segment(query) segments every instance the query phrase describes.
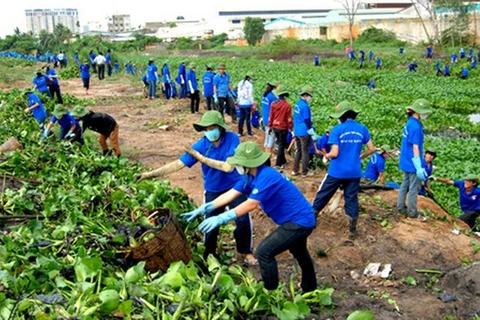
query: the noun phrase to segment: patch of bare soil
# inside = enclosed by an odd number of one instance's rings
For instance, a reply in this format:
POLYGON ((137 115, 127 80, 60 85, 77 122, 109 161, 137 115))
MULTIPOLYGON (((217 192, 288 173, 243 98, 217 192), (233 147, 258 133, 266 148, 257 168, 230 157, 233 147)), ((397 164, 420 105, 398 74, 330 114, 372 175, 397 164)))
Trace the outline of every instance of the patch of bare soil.
MULTIPOLYGON (((351 241, 347 236, 348 220, 343 210, 342 201, 336 210, 325 212, 319 216, 316 228, 310 237, 308 245, 316 266, 319 284, 329 283, 336 289, 335 298, 336 307, 326 319, 345 319, 353 310, 366 309, 373 310, 377 319, 442 319, 449 315, 453 319, 469 319, 480 314, 479 298, 480 294, 479 266, 463 266, 460 260, 479 261, 480 253, 473 254, 472 238, 462 232, 458 235, 452 233, 453 227, 463 231, 467 227, 460 221, 450 216, 430 199, 419 197, 418 207, 430 214, 428 222, 411 221, 398 214, 395 209, 397 191, 368 191, 360 195, 361 214, 359 220, 359 237, 351 241), (388 279, 364 276, 363 271, 368 263, 392 264, 393 271, 388 279), (444 303, 437 297, 441 292, 456 295, 456 301, 444 303), (415 278, 416 285, 410 285, 402 280, 407 277, 415 278), (416 272, 425 269, 436 270, 440 273, 416 272)), ((200 119, 205 107, 203 100, 200 114, 190 114, 189 100, 166 101, 162 98, 152 101, 143 99, 140 82, 138 88, 128 84, 103 82, 94 79, 89 97, 98 100, 93 110, 110 114, 117 120, 120 126, 120 142, 125 154, 133 160, 142 161, 147 167, 156 168, 179 158, 183 153, 185 146, 190 146, 203 135, 194 131, 192 124, 200 119)), ((173 186, 180 187, 198 204, 203 203, 203 181, 199 164, 161 178, 170 180, 173 186)), ((252 213, 254 224, 256 245, 276 227, 259 209, 252 213)), ((292 179, 306 196, 308 200, 312 201, 325 172, 318 172, 314 177, 292 179)), ((291 275, 297 273, 292 256, 287 252, 277 257, 282 280, 288 281, 291 275)), ((62 90, 80 97, 85 96, 80 80, 62 81, 62 90)), ((252 139, 263 145, 263 132, 254 129, 255 137, 241 140, 252 139)), ((259 273, 258 267, 249 267, 258 277, 259 273)), ((293 158, 285 171, 289 176, 293 158)), ((236 132, 236 125, 231 129, 236 132)), ((227 244, 224 248, 232 247, 227 244)))

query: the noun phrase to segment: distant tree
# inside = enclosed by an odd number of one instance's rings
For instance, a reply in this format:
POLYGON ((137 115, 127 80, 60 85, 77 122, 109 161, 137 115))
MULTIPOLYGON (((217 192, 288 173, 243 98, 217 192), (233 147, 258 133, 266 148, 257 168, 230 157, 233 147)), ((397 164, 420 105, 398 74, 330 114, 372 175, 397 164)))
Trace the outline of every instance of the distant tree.
POLYGON ((54 34, 50 33, 49 34, 46 30, 42 29, 39 34, 38 40, 39 42, 39 49, 43 52, 49 51, 53 51, 55 47, 58 43, 56 38, 55 38, 54 34))
POLYGON ((57 42, 60 43, 64 43, 71 39, 72 38, 72 34, 71 30, 67 28, 62 24, 57 24, 54 29, 53 33, 57 42))
POLYGON ((264 24, 260 18, 257 18, 247 17, 245 21, 245 25, 243 29, 245 37, 245 38, 250 46, 254 46, 260 41, 262 37, 265 32, 264 24))
POLYGON ((177 27, 177 24, 175 22, 171 22, 169 25, 169 28, 173 28, 177 27))
POLYGON ((177 16, 176 20, 185 20, 184 16, 177 16))
POLYGON ((345 10, 346 16, 349 26, 350 47, 353 47, 353 26, 355 22, 355 17, 357 12, 360 7, 360 4, 363 2, 360 0, 337 0, 343 7, 345 10))

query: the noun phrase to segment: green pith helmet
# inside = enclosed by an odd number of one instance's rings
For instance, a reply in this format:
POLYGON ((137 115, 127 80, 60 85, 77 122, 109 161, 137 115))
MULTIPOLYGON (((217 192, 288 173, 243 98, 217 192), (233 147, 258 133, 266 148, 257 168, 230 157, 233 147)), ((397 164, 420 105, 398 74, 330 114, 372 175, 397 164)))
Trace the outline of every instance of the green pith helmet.
POLYGON ((426 148, 425 151, 425 153, 428 153, 434 156, 435 158, 437 155, 437 153, 435 148, 426 148))
POLYGON ((218 69, 226 69, 226 67, 225 63, 221 63, 218 65, 218 69))
POLYGON ((414 101, 414 102, 411 106, 406 109, 412 109, 415 113, 422 114, 427 114, 431 113, 431 107, 429 102, 425 99, 418 99, 414 101))
POLYGON ((213 70, 213 66, 209 64, 207 64, 206 67, 207 70, 211 69, 212 70, 213 70))
POLYGON ((283 96, 287 97, 289 96, 289 92, 285 89, 279 89, 272 92, 278 97, 283 96))
POLYGON ((34 91, 32 88, 28 87, 22 90, 22 95, 24 95, 28 93, 33 93, 34 91))
POLYGON ((44 72, 40 69, 38 69, 37 71, 36 69, 36 74, 41 74, 44 72))
POLYGON ((278 86, 278 81, 268 81, 267 84, 272 87, 275 88, 278 86))
POLYGON ((88 110, 86 110, 83 106, 77 105, 73 108, 73 109, 71 113, 72 116, 80 118, 84 117, 87 113, 88 115, 88 110))
POLYGON ((347 101, 341 101, 335 108, 336 112, 335 112, 329 115, 331 116, 329 117, 337 119, 342 117, 346 112, 351 111, 356 112, 354 113, 359 114, 359 111, 355 110, 353 106, 347 101))
POLYGON ((53 112, 52 113, 54 116, 58 118, 61 117, 67 113, 67 109, 62 105, 61 104, 57 104, 55 107, 53 112))
POLYGON ((310 95, 311 97, 313 93, 313 91, 312 87, 307 85, 307 86, 302 87, 301 90, 300 95, 302 96, 306 94, 310 95))
POLYGON ((189 70, 190 69, 196 68, 196 65, 194 64, 190 64, 189 66, 189 70))
POLYGON ((473 174, 469 174, 463 179, 465 180, 472 181, 478 184, 479 182, 479 177, 473 174))
POLYGON ((83 62, 84 64, 88 64, 89 62, 88 58, 87 60, 86 58, 83 62))
POLYGON ((225 129, 225 130, 229 130, 230 128, 225 122, 223 117, 221 113, 215 110, 210 110, 205 113, 202 117, 201 121, 198 123, 194 123, 193 125, 196 131, 200 132, 206 130, 207 127, 213 125, 217 125, 225 129))
POLYGON ((236 165, 243 166, 247 168, 257 168, 263 164, 269 159, 271 154, 267 152, 263 152, 256 142, 250 141, 239 144, 235 151, 234 156, 227 159, 227 163, 232 165, 236 165))
POLYGON ((386 152, 387 153, 392 153, 393 151, 393 149, 388 145, 383 145, 381 148, 382 153, 386 152))

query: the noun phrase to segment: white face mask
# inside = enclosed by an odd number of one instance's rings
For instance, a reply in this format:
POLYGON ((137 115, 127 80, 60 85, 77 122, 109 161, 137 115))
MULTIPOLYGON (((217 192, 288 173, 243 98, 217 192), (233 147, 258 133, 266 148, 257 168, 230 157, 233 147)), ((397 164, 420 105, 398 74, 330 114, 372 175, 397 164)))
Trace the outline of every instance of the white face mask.
POLYGON ((310 103, 312 101, 312 97, 310 96, 309 95, 306 99, 307 103, 310 103))
POLYGON ((427 119, 428 115, 429 114, 421 114, 420 117, 421 120, 423 120, 427 119))
POLYGON ((246 175, 248 173, 249 169, 244 167, 245 166, 242 166, 236 165, 235 168, 240 175, 246 175))

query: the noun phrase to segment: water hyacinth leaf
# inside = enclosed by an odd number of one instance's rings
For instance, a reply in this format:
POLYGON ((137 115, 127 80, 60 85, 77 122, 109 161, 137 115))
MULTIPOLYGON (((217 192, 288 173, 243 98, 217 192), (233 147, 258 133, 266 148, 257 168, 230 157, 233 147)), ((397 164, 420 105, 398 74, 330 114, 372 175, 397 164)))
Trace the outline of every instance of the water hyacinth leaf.
POLYGON ((372 311, 368 310, 359 310, 355 311, 348 316, 347 320, 374 320, 374 314, 372 311))
POLYGON ((294 299, 294 302, 295 304, 298 308, 300 314, 304 315, 308 315, 310 312, 311 311, 309 306, 308 306, 302 296, 296 295, 294 299))
POLYGON ((118 306, 118 311, 123 315, 121 316, 127 317, 131 315, 132 311, 132 304, 133 304, 132 300, 127 300, 123 302, 118 306))
POLYGON ((221 264, 219 262, 213 255, 209 255, 207 259, 208 270, 211 272, 212 272, 216 270, 221 268, 221 264))
POLYGON ((232 278, 228 275, 226 274, 222 274, 219 279, 218 281, 218 285, 224 290, 228 290, 227 291, 234 286, 234 282, 232 278))
POLYGON ((77 281, 84 281, 88 278, 92 278, 101 270, 102 266, 102 262, 100 258, 96 257, 91 257, 93 258, 83 258, 78 261, 74 268, 77 279, 77 281))
POLYGON ((146 262, 142 261, 135 266, 128 269, 125 275, 125 281, 127 284, 130 283, 136 283, 142 279, 144 277, 145 273, 144 266, 145 268, 145 263, 146 262))
POLYGON ((124 199, 126 195, 127 194, 123 191, 121 190, 117 190, 111 193, 111 200, 114 202, 118 202, 124 199))
POLYGON ((182 276, 179 272, 175 271, 171 271, 162 276, 161 280, 161 284, 170 286, 174 289, 178 288, 182 286, 184 282, 184 280, 182 276))
POLYGON ((111 289, 108 289, 103 291, 99 293, 99 298, 102 303, 100 307, 101 312, 109 313, 113 312, 119 306, 120 302, 120 297, 119 293, 115 290, 111 289))
POLYGON ((17 306, 18 312, 20 312, 20 313, 28 309, 32 305, 30 301, 26 299, 21 301, 20 301, 17 306))

